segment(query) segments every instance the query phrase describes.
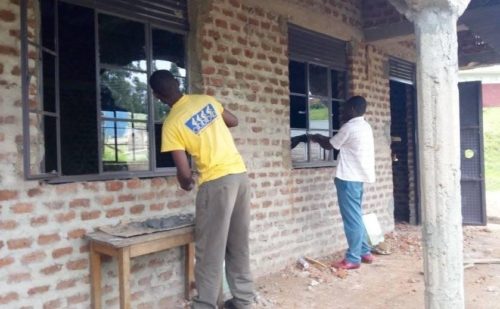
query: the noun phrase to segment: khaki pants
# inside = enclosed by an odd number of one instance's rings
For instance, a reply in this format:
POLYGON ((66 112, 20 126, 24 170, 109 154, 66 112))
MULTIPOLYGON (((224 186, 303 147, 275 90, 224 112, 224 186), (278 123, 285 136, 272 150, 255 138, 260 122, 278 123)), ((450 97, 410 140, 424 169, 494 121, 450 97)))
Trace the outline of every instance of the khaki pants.
POLYGON ((198 294, 193 300, 192 309, 212 309, 216 308, 222 280, 223 264, 225 259, 226 275, 230 290, 233 296, 233 304, 239 309, 251 308, 254 299, 253 282, 249 265, 249 247, 248 243, 250 211, 250 188, 248 176, 244 173, 240 174, 232 174, 201 184, 196 199, 195 235, 196 247, 195 280, 198 294))

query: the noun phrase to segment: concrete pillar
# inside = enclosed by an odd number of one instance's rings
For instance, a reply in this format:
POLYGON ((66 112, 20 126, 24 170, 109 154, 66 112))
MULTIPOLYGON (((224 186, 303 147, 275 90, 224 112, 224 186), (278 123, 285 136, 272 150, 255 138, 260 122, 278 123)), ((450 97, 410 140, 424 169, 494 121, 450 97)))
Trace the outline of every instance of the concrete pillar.
POLYGON ((456 29, 457 20, 470 0, 390 0, 407 18, 414 22, 418 55, 417 64, 417 80, 420 176, 421 188, 420 197, 422 209, 422 227, 424 250, 425 302, 426 308, 453 309, 464 308, 463 268, 463 246, 460 181, 460 140, 458 82, 458 49, 456 29))

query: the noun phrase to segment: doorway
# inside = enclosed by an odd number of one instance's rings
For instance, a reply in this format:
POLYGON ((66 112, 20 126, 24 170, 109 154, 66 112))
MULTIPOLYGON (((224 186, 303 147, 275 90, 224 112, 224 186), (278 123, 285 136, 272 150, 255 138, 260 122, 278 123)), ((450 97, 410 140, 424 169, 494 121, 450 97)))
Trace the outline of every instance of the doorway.
POLYGON ((414 85, 406 82, 391 80, 390 85, 391 128, 392 173, 393 179, 394 217, 396 222, 406 222, 414 224, 418 224, 419 220, 418 218, 416 168, 417 161, 415 147, 416 133, 416 125, 415 92, 414 85))

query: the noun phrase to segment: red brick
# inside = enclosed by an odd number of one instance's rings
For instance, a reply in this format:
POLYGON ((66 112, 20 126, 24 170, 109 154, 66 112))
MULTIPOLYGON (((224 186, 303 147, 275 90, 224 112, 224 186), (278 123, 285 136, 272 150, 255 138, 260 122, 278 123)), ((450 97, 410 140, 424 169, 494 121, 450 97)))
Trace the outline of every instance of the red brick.
POLYGON ((14 263, 14 258, 13 258, 10 256, 4 258, 0 258, 0 268, 7 266, 13 263, 14 263))
POLYGON ((31 274, 28 272, 24 273, 15 273, 9 274, 7 283, 16 283, 20 282, 29 281, 31 280, 31 274))
POLYGON ((40 235, 38 238, 38 244, 40 245, 44 245, 53 243, 58 241, 61 239, 58 233, 52 233, 54 234, 50 234, 40 235))
POLYGON ((0 305, 5 305, 11 303, 12 301, 16 301, 19 299, 19 295, 15 292, 8 292, 8 293, 0 295, 0 305))
POLYGON ((149 208, 150 208, 151 211, 160 211, 164 209, 165 208, 165 204, 163 203, 154 203, 156 204, 151 204, 149 208))
POLYGON ((16 214, 28 213, 32 212, 34 207, 33 204, 29 203, 17 203, 10 207, 11 211, 16 214))
POLYGON ((41 189, 39 188, 32 188, 34 189, 29 189, 27 193, 29 197, 33 197, 39 195, 43 193, 41 189))
POLYGON ((73 249, 72 247, 63 247, 65 248, 60 248, 53 250, 52 255, 53 258, 56 259, 66 255, 68 255, 72 253, 73 249))
POLYGON ((123 182, 119 181, 110 181, 106 182, 106 190, 109 191, 113 192, 115 191, 119 191, 123 189, 123 182))
POLYGON ((18 191, 8 190, 0 190, 0 201, 10 200, 12 199, 16 199, 18 196, 18 191))
POLYGON ((18 225, 18 223, 16 221, 12 220, 0 220, 0 230, 11 230, 15 229, 18 225))
POLYGON ((16 16, 12 11, 8 10, 0 10, 0 19, 1 21, 10 22, 15 21, 16 17, 16 16))
POLYGON ((125 209, 123 207, 121 208, 117 208, 109 210, 106 213, 106 217, 109 218, 120 216, 121 216, 125 213, 125 209))
POLYGON ((20 76, 21 72, 20 68, 18 67, 20 66, 15 65, 11 71, 11 74, 14 76, 20 76))
POLYGON ((77 279, 70 279, 61 281, 56 285, 56 287, 57 290, 62 290, 70 288, 75 286, 77 282, 77 279))
POLYGON ((58 272, 62 269, 62 264, 56 264, 49 266, 42 269, 41 270, 40 272, 46 275, 49 275, 58 272))
POLYGON ((130 213, 133 214, 139 214, 143 212, 145 208, 145 205, 141 205, 143 204, 139 205, 134 205, 134 206, 130 208, 130 213))
POLYGON ((61 308, 62 304, 60 299, 55 299, 44 303, 43 308, 44 309, 56 309, 61 308))
POLYGON ((21 262, 25 265, 42 261, 46 258, 46 253, 43 251, 37 251, 30 253, 23 256, 22 255, 21 262))
POLYGON ((19 249, 28 248, 32 245, 33 241, 31 238, 20 238, 16 239, 12 239, 7 241, 7 247, 11 250, 19 249))
POLYGON ((44 216, 34 217, 31 220, 31 226, 35 227, 38 226, 46 224, 48 221, 48 220, 47 216, 43 215, 44 216))
POLYGON ((131 189, 135 189, 142 188, 142 181, 139 179, 135 178, 127 181, 127 188, 131 189))
POLYGON ((61 184, 56 186, 56 191, 59 196, 59 194, 72 193, 76 193, 78 190, 78 184, 76 183, 68 183, 66 184, 61 184))
POLYGON ((67 300, 68 304, 74 305, 77 304, 85 302, 90 298, 89 294, 78 294, 68 297, 67 300))
POLYGON ((50 286, 48 285, 43 285, 45 286, 41 286, 30 288, 28 291, 28 295, 32 296, 32 295, 45 293, 46 292, 48 291, 50 286))
POLYGON ((65 222, 71 221, 71 220, 75 219, 76 215, 75 211, 71 210, 71 211, 64 213, 60 213, 56 214, 55 219, 56 217, 56 221, 60 223, 65 222))
POLYGON ((133 201, 137 198, 132 194, 128 194, 124 195, 120 195, 118 198, 118 202, 124 202, 133 201))
POLYGON ((85 208, 89 207, 90 203, 90 200, 85 198, 79 198, 81 199, 76 199, 72 200, 69 204, 70 208, 78 208, 80 207, 85 208))
POLYGON ((66 264, 66 268, 70 270, 75 270, 84 269, 87 267, 88 263, 88 259, 84 258, 85 259, 73 260, 75 261, 70 261, 67 263, 66 264))
POLYGON ((77 229, 75 229, 69 232, 68 233, 68 239, 74 239, 81 238, 85 235, 86 231, 85 229, 81 228, 77 229))
POLYGON ((0 45, 0 54, 10 55, 17 56, 19 55, 19 51, 15 48, 10 46, 2 45, 0 45))
POLYGON ((81 214, 81 220, 85 221, 87 220, 91 220, 99 218, 101 214, 101 211, 97 210, 93 210, 95 211, 83 211, 81 214))
POLYGON ((96 198, 97 202, 101 205, 103 206, 107 206, 113 204, 115 199, 114 196, 102 196, 104 197, 100 197, 96 198))

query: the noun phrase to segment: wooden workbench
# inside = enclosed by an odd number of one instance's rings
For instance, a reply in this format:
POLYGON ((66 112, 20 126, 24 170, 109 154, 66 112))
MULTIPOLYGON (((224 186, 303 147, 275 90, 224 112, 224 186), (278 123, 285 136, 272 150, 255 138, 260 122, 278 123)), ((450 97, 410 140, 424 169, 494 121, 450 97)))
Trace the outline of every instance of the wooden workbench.
POLYGON ((194 227, 192 226, 172 230, 125 238, 114 236, 100 231, 87 234, 86 237, 90 242, 90 267, 92 308, 97 309, 102 308, 101 303, 101 255, 117 257, 119 273, 118 277, 119 281, 120 305, 120 309, 130 309, 130 290, 129 286, 130 270, 130 259, 139 256, 161 251, 180 246, 184 246, 185 254, 185 297, 189 299, 191 286, 194 281, 194 227))

